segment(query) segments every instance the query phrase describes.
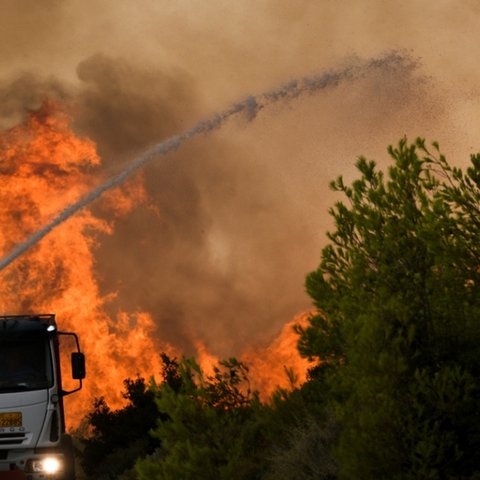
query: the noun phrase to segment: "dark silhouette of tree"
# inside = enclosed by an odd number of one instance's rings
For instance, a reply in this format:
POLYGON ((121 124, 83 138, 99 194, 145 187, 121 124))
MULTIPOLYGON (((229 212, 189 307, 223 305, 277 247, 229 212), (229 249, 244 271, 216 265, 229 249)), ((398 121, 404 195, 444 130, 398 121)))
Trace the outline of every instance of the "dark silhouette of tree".
POLYGON ((149 432, 156 424, 157 420, 165 419, 159 413, 155 401, 153 392, 147 388, 144 378, 138 378, 134 380, 127 378, 124 382, 125 391, 124 396, 128 404, 122 409, 112 411, 104 399, 100 398, 95 401, 93 410, 86 419, 90 429, 90 434, 87 438, 83 439, 84 445, 82 465, 86 473, 97 480, 118 478, 121 473, 132 468, 137 458, 141 457, 153 452, 159 445, 158 439, 152 437, 149 432))

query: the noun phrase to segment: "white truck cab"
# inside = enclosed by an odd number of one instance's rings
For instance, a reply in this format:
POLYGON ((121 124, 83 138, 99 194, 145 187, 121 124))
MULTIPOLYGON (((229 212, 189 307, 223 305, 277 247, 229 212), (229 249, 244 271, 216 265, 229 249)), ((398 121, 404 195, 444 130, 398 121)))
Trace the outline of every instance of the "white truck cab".
POLYGON ((40 315, 18 315, 0 316, 0 480, 75 480, 75 474, 73 448, 70 438, 65 432, 63 397, 82 389, 82 380, 85 376, 85 357, 80 351, 78 339, 75 333, 57 331, 54 314, 42 314, 40 315), (60 336, 71 336, 76 349, 71 353, 72 369, 72 377, 79 382, 77 387, 70 391, 62 390, 59 340, 60 336))

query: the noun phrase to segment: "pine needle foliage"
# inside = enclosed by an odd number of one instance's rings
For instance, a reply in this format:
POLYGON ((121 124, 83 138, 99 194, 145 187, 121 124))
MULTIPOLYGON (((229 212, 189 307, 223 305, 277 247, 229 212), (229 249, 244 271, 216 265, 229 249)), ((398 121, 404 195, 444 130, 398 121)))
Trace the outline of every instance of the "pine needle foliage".
POLYGON ((348 186, 341 176, 330 185, 345 197, 330 210, 335 223, 334 231, 328 234, 329 244, 322 250, 320 266, 306 278, 306 288, 320 314, 311 317, 308 327, 298 329, 301 334, 299 348, 305 356, 321 359, 323 365, 318 374, 324 375, 330 387, 331 402, 341 429, 335 453, 342 479, 443 479, 468 478, 480 470, 480 287, 480 154, 471 156, 471 165, 465 172, 449 164, 436 143, 428 147, 422 138, 411 144, 405 138, 388 151, 394 163, 385 173, 379 170, 374 162, 360 156, 356 164, 360 177, 348 186))

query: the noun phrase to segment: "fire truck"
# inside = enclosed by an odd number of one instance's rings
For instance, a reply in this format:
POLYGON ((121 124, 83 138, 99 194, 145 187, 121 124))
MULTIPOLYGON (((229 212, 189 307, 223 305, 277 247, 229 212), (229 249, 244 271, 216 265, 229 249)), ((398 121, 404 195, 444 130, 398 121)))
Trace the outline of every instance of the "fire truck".
POLYGON ((66 434, 63 401, 64 397, 80 390, 85 376, 85 358, 80 348, 76 333, 59 331, 53 313, 39 315, 18 315, 0 316, 0 480, 75 480, 74 453, 71 437, 66 434), (60 350, 67 345, 71 360, 72 390, 63 390, 60 363, 60 350))

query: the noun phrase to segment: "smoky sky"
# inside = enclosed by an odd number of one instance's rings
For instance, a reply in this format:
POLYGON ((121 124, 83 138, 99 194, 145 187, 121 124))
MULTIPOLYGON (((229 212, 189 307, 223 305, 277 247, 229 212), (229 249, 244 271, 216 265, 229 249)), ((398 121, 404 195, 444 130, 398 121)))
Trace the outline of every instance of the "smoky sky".
MULTIPOLYGON (((311 307, 303 288, 304 276, 318 264, 327 228, 332 228, 327 210, 338 198, 328 190, 328 182, 341 173, 352 180, 356 156, 363 154, 387 166, 386 146, 405 136, 439 140, 447 154, 460 162, 480 144, 474 124, 479 97, 475 81, 480 73, 473 61, 479 38, 474 20, 480 13, 474 2, 466 2, 459 8, 451 1, 425 3, 426 12, 419 18, 413 1, 388 6, 382 1, 346 2, 277 1, 211 2, 138 2, 48 1, 48 13, 35 2, 0 1, 2 29, 0 35, 0 125, 5 128, 17 123, 27 111, 37 109, 45 97, 65 102, 72 114, 74 131, 95 141, 103 164, 99 176, 115 172, 149 146, 186 129, 205 116, 251 94, 265 91, 296 77, 334 69, 396 49, 406 59, 402 69, 382 69, 307 98, 263 110, 253 122, 239 118, 211 135, 200 137, 149 166, 133 181, 143 182, 149 198, 127 215, 115 219, 113 234, 99 236, 95 253, 97 278, 103 294, 117 294, 106 306, 113 317, 118 310, 150 312, 158 325, 158 336, 190 351, 192 339, 201 338, 216 355, 237 354, 252 343, 268 341, 294 315, 311 307)), ((111 220, 109 207, 100 200, 92 207, 97 215, 111 220)))

